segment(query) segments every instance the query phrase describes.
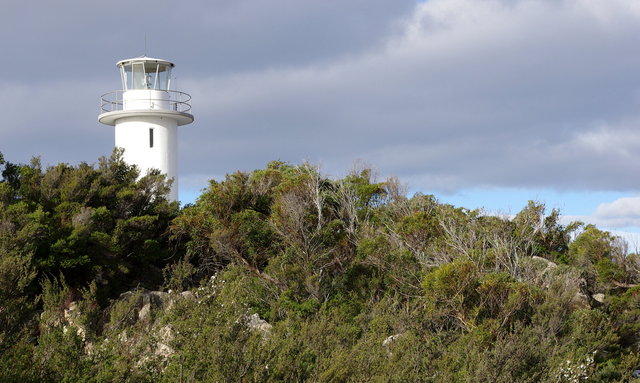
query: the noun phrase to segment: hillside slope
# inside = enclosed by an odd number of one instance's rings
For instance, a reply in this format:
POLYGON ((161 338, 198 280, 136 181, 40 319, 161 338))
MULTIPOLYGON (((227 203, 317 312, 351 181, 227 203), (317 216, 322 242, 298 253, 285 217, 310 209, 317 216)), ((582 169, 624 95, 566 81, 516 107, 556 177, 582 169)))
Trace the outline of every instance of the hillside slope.
POLYGON ((244 381, 517 382, 629 382, 640 365, 640 257, 628 253, 623 241, 592 226, 559 224, 559 211, 546 212, 543 204, 531 202, 514 217, 498 217, 439 203, 433 195, 407 195, 398 180, 375 181, 370 169, 357 169, 342 179, 330 179, 308 164, 296 166, 276 161, 257 171, 229 174, 223 182, 212 181, 195 204, 182 208, 163 199, 167 189, 162 176, 154 173, 137 181, 137 170, 126 165, 118 152, 94 166, 61 164, 43 170, 37 160, 26 166, 0 162, 0 382, 223 382, 244 381))

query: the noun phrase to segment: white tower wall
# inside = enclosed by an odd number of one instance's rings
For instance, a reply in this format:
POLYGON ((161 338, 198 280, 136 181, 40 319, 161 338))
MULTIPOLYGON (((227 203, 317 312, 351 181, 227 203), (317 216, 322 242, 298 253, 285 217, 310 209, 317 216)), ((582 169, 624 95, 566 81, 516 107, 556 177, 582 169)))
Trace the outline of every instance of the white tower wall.
POLYGON ((124 149, 123 159, 130 164, 134 164, 139 168, 141 177, 145 175, 152 169, 158 169, 169 179, 173 180, 169 196, 170 200, 178 200, 178 185, 176 181, 178 172, 177 165, 178 152, 177 145, 177 121, 171 118, 155 117, 130 117, 119 119, 115 126, 115 146, 124 149))

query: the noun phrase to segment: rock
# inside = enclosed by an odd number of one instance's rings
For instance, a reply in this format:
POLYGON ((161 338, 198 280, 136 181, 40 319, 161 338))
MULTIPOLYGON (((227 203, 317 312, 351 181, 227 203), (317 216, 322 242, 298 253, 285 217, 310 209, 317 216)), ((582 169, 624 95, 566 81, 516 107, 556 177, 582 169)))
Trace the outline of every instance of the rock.
POLYGON ((154 352, 156 356, 166 359, 167 359, 173 355, 175 351, 172 347, 163 343, 158 343, 154 352))
POLYGON ((161 341, 165 343, 167 343, 171 342, 175 338, 174 331, 172 325, 169 324, 164 326, 158 330, 158 336, 161 341))
POLYGON ((188 299, 195 300, 196 297, 195 296, 192 292, 187 290, 180 293, 180 297, 184 299, 188 299))
POLYGON ((388 337, 382 342, 382 346, 385 347, 387 353, 390 357, 393 354, 390 350, 390 346, 397 341, 404 335, 402 334, 396 334, 388 337))
POLYGON ((66 333, 71 328, 75 329, 76 333, 84 343, 86 340, 87 331, 85 327, 78 323, 81 313, 78 307, 78 303, 75 301, 73 301, 68 304, 68 306, 63 312, 64 325, 63 326, 63 332, 66 333))
POLYGON ((176 352, 170 345, 174 338, 175 337, 173 327, 170 325, 165 325, 159 329, 157 333, 158 339, 154 353, 157 356, 164 358, 165 360, 172 356, 176 352))
POLYGON ((145 291, 145 293, 143 296, 143 302, 151 304, 152 308, 162 309, 162 310, 166 309, 168 305, 172 304, 172 297, 167 292, 157 291, 145 291))
POLYGON ((605 299, 605 295, 601 293, 597 293, 592 295, 593 300, 600 303, 604 303, 605 299))
POLYGON ((165 303, 163 306, 165 312, 172 310, 174 306, 177 301, 182 299, 195 300, 196 298, 195 294, 189 290, 178 293, 172 293, 170 290, 163 299, 165 303))
POLYGON ((535 283, 544 288, 549 288, 553 282, 555 271, 558 266, 554 262, 539 256, 532 256, 530 257, 526 257, 522 259, 520 280, 522 280, 535 283))
POLYGON ((266 321, 260 318, 258 314, 256 313, 246 317, 246 324, 248 328, 262 332, 264 336, 268 336, 270 333, 273 326, 266 321))
MULTIPOLYGON (((144 345, 138 355, 139 359, 135 363, 135 368, 142 368, 149 363, 160 362, 166 366, 167 360, 175 354, 175 349, 169 344, 174 340, 175 336, 173 327, 169 324, 159 328, 155 327, 150 330, 153 334, 153 339, 155 339, 155 343, 150 342, 145 344, 141 342, 141 338, 137 337, 133 339, 131 345, 135 348, 144 345)), ((127 339, 125 336, 125 342, 127 339)))
POLYGON ((84 348, 84 352, 88 355, 93 355, 95 352, 95 347, 94 343, 90 342, 86 342, 84 348))
MULTIPOLYGON (((167 361, 176 353, 173 344, 176 334, 175 329, 163 320, 164 314, 170 311, 177 302, 196 300, 196 295, 192 291, 174 292, 153 291, 142 289, 122 293, 116 301, 112 302, 112 309, 116 309, 117 318, 111 320, 109 327, 105 329, 105 333, 115 332, 113 340, 130 350, 137 359, 134 367, 142 369, 149 363, 157 361, 166 365, 167 361)), ((264 333, 268 333, 271 325, 257 317, 253 320, 247 316, 248 321, 264 333)))
POLYGON ((571 305, 574 309, 587 308, 591 308, 591 306, 589 301, 589 297, 585 294, 579 291, 573 296, 570 303, 571 305))
POLYGON ((73 301, 68 304, 68 307, 64 310, 63 314, 65 321, 71 325, 73 325, 75 320, 79 315, 77 302, 73 301))
POLYGON ((173 303, 173 299, 168 293, 160 291, 151 291, 142 289, 137 291, 129 291, 120 295, 117 301, 124 301, 136 296, 135 301, 131 302, 131 312, 129 317, 126 321, 128 325, 132 325, 138 322, 145 322, 146 325, 152 325, 154 312, 159 311, 167 311, 173 303))
POLYGON ((118 321, 111 325, 116 327, 123 326, 130 326, 141 325, 149 331, 156 325, 157 320, 174 307, 175 303, 181 300, 196 300, 195 295, 190 291, 186 291, 179 293, 172 293, 160 291, 154 291, 143 289, 132 291, 128 291, 122 294, 116 301, 112 303, 112 307, 117 307, 121 302, 126 302, 125 307, 119 308, 126 311, 118 321))
POLYGON ((634 370, 631 375, 632 375, 632 377, 636 378, 640 378, 640 370, 634 370))
POLYGON ((532 260, 536 260, 538 262, 543 263, 546 265, 547 269, 545 269, 545 272, 549 270, 558 267, 556 266, 558 265, 553 262, 542 257, 536 256, 531 256, 532 260))
POLYGON ((151 303, 147 303, 139 310, 138 315, 138 320, 141 321, 147 321, 151 319, 151 303))
POLYGON ((382 343, 382 344, 384 347, 388 347, 399 339, 402 335, 403 334, 397 334, 387 337, 382 343))

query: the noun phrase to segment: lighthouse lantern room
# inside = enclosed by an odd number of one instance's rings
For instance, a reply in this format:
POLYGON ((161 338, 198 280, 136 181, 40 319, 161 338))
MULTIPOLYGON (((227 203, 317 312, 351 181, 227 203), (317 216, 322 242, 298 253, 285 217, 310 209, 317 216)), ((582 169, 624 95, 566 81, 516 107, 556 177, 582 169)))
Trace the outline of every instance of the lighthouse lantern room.
POLYGON ((115 126, 115 146, 124 149, 124 160, 131 165, 137 165, 143 177, 150 169, 158 169, 170 179, 173 179, 169 200, 178 200, 177 165, 177 127, 192 123, 194 118, 191 112, 191 98, 188 94, 171 89, 171 72, 174 64, 168 61, 144 56, 120 61, 116 64, 120 71, 122 86, 122 90, 110 92, 101 96, 99 122, 108 125, 115 126))

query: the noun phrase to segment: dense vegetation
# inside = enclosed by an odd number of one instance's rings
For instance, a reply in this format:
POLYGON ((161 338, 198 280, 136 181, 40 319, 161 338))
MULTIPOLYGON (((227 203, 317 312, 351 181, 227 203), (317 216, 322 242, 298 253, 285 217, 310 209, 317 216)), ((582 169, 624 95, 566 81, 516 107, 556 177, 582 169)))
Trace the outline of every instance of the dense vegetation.
POLYGON ((376 181, 370 169, 356 169, 342 179, 328 179, 312 166, 271 162, 265 169, 228 175, 224 181, 212 181, 195 203, 182 208, 164 198, 168 186, 159 173, 142 177, 116 153, 96 166, 62 164, 44 169, 36 159, 26 166, 0 161, 0 382, 231 382, 235 381, 518 382, 627 382, 640 364, 640 258, 628 252, 622 240, 587 224, 560 225, 558 211, 546 212, 543 204, 531 202, 514 217, 498 217, 439 203, 432 195, 408 195, 397 180, 376 181))

